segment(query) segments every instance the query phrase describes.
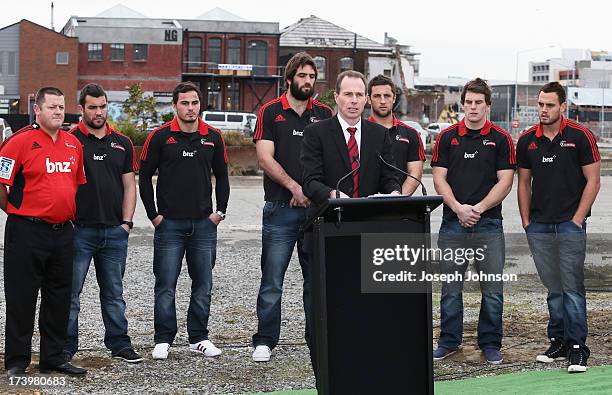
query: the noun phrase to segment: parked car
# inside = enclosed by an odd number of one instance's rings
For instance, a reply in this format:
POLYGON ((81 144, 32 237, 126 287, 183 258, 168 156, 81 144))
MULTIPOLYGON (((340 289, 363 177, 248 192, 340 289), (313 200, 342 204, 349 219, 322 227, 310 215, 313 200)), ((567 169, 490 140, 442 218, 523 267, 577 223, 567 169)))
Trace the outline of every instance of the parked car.
POLYGON ((240 131, 247 135, 252 136, 254 132, 257 118, 256 114, 240 112, 228 112, 204 111, 202 115, 203 120, 208 124, 222 131, 240 131))
POLYGON ((437 138, 441 131, 453 125, 450 123, 430 123, 427 128, 432 140, 434 140, 437 138))
POLYGON ((414 121, 404 121, 404 123, 413 128, 417 130, 421 139, 423 146, 423 147, 427 147, 427 145, 430 141, 429 134, 429 132, 424 129, 418 122, 414 121))
POLYGON ((0 133, 2 137, 2 141, 6 140, 9 137, 13 134, 13 132, 11 128, 8 124, 5 119, 1 118, 0 119, 0 133))

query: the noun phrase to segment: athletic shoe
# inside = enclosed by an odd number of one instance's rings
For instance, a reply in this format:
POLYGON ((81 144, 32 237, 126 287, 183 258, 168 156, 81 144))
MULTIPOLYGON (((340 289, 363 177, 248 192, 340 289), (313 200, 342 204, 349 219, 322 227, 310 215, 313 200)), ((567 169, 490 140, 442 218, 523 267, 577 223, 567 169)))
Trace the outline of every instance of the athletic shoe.
POLYGON ((573 373, 586 372, 587 368, 587 357, 585 352, 581 349, 579 345, 573 345, 569 353, 569 361, 568 372, 573 373))
POLYGON ((271 355, 271 351, 269 347, 265 345, 257 345, 252 355, 252 357, 253 361, 258 362, 268 362, 270 359, 271 355))
POLYGON ((117 358, 129 363, 138 363, 143 361, 143 358, 138 354, 131 348, 127 348, 123 350, 122 350, 113 357, 117 358))
POLYGON ((440 346, 433 352, 433 360, 436 360, 435 361, 444 359, 449 356, 457 352, 457 350, 453 350, 440 346))
POLYGON ((503 359, 501 351, 495 348, 485 348, 483 351, 486 361, 490 364, 496 365, 502 363, 503 359))
POLYGON ((190 351, 203 354, 207 357, 214 357, 219 355, 223 352, 218 348, 209 340, 204 340, 194 344, 190 344, 189 347, 190 351))
POLYGON ((551 363, 555 361, 559 361, 567 359, 568 350, 562 342, 555 339, 556 338, 551 338, 550 341, 551 343, 548 349, 543 354, 536 356, 536 361, 546 363, 551 363))
POLYGON ((154 350, 153 348, 152 355, 153 359, 160 360, 162 360, 167 359, 169 352, 170 344, 168 343, 159 343, 157 344, 156 344, 154 350))

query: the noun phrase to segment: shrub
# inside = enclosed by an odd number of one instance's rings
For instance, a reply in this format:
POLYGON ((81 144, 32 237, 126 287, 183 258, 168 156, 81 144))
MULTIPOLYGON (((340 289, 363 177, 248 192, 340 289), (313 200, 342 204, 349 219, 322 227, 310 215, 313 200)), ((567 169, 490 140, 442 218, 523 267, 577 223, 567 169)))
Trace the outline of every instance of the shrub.
POLYGON ((252 137, 247 136, 240 132, 232 131, 227 132, 222 132, 224 141, 227 146, 255 146, 251 138, 252 137))

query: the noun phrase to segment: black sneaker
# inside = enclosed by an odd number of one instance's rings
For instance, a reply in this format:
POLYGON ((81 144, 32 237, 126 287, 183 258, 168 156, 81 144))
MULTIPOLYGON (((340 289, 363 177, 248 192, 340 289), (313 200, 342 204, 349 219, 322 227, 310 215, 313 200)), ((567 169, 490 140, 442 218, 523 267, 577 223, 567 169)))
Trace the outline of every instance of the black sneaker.
POLYGON ((131 348, 127 348, 123 350, 122 350, 113 357, 117 358, 129 363, 139 363, 143 361, 143 358, 138 354, 131 348))
POLYGON ((551 343, 550 346, 543 354, 536 356, 536 361, 546 363, 551 363, 555 361, 560 361, 566 359, 568 354, 568 350, 564 343, 555 339, 556 338, 550 338, 551 343))
POLYGON ((571 373, 582 372, 586 372, 587 368, 587 356, 585 351, 578 345, 573 345, 569 353, 569 361, 568 372, 571 373))

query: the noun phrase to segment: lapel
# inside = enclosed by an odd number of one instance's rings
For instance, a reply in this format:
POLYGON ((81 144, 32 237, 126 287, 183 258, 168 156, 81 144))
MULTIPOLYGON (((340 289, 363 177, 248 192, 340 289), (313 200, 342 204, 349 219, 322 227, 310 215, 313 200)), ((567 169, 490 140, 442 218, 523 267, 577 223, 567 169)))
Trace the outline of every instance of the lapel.
POLYGON ((360 157, 360 167, 359 176, 360 182, 364 176, 368 161, 372 153, 366 148, 372 146, 370 141, 372 136, 370 130, 368 123, 369 121, 362 119, 361 124, 361 134, 360 157))
POLYGON ((349 158, 348 149, 341 126, 338 120, 337 115, 333 119, 333 124, 331 133, 340 157, 344 164, 347 172, 351 170, 350 162, 349 158))

